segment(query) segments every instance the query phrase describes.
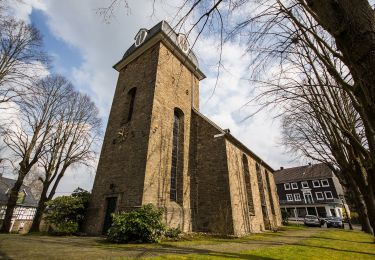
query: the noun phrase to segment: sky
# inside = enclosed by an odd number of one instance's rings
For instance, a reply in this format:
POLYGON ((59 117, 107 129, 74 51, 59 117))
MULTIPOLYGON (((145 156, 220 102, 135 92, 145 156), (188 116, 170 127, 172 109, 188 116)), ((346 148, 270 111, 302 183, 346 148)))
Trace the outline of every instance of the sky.
MULTIPOLYGON (((134 37, 140 28, 150 28, 161 20, 165 20, 172 24, 177 20, 173 18, 181 1, 177 0, 169 1, 157 1, 153 10, 152 0, 129 0, 130 10, 120 5, 116 11, 115 15, 108 24, 98 13, 98 8, 106 6, 111 1, 107 0, 66 0, 62 1, 50 0, 24 0, 18 3, 12 2, 12 14, 18 18, 26 21, 37 27, 43 36, 46 51, 53 57, 53 63, 49 73, 58 73, 63 75, 73 83, 77 89, 89 95, 97 105, 105 126, 106 125, 118 75, 112 66, 119 61, 124 53, 134 43, 134 37)), ((229 128, 232 134, 276 170, 281 167, 297 166, 300 162, 286 151, 280 144, 280 121, 274 117, 276 111, 264 110, 244 121, 244 119, 258 109, 255 103, 247 104, 253 98, 256 91, 246 78, 250 74, 248 65, 250 57, 245 54, 245 46, 240 42, 232 41, 225 44, 223 48, 221 61, 225 67, 220 72, 217 86, 215 87, 217 76, 217 64, 219 60, 219 39, 217 35, 205 34, 199 37, 193 49, 198 58, 201 70, 206 74, 207 78, 200 82, 200 111, 224 129, 229 128)), ((63 179, 58 190, 58 195, 68 194, 78 186, 91 191, 96 170, 78 167, 70 170, 63 179)))

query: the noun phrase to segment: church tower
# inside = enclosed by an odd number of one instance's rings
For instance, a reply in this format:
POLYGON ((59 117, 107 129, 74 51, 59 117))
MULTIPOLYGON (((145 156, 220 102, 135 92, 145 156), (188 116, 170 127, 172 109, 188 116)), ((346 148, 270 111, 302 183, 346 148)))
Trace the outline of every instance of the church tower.
POLYGON ((168 226, 178 228, 185 232, 192 231, 190 197, 189 155, 192 109, 199 109, 199 81, 205 77, 198 67, 198 63, 194 54, 190 49, 185 35, 176 33, 166 22, 162 21, 149 30, 141 29, 135 37, 135 42, 125 53, 123 58, 113 67, 119 72, 119 76, 113 100, 92 193, 86 226, 86 232, 92 234, 105 233, 111 224, 111 214, 115 212, 128 211, 146 204, 151 203, 164 210, 165 221, 168 226))

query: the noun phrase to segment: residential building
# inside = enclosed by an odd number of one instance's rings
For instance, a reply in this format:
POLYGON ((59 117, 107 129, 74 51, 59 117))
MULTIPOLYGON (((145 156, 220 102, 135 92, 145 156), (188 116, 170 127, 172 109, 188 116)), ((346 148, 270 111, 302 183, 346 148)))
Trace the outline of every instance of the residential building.
POLYGON ((113 212, 129 211, 142 205, 151 203, 164 210, 164 220, 167 226, 177 228, 185 232, 199 231, 240 235, 275 228, 281 224, 281 215, 271 167, 232 135, 215 124, 199 111, 199 81, 206 77, 199 68, 198 60, 189 46, 186 36, 176 32, 163 20, 149 30, 143 28, 136 34, 134 43, 114 67, 118 71, 119 75, 93 188, 86 226, 86 232, 90 234, 105 234, 111 223, 111 216, 113 212))
POLYGON ((276 183, 279 199, 280 207, 288 212, 291 218, 303 218, 306 214, 315 215, 322 217, 335 216, 342 217, 343 215, 342 209, 343 205, 341 198, 343 191, 342 187, 337 178, 330 169, 329 167, 322 163, 318 164, 282 169, 274 172, 274 178, 276 183))
MULTIPOLYGON (((30 187, 22 185, 18 197, 17 204, 14 210, 11 225, 10 232, 19 232, 23 233, 28 231, 31 226, 36 210, 38 204, 31 191, 30 187)), ((15 184, 15 180, 7 178, 0 176, 0 222, 4 219, 9 192, 15 184)))

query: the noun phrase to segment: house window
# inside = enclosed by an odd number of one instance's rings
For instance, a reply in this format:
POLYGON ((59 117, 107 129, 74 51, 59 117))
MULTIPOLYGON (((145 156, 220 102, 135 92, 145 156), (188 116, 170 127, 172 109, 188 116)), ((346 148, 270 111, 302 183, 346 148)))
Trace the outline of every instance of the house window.
POLYGON ((308 182, 307 181, 303 181, 302 183, 301 181, 302 188, 309 188, 308 182))
POLYGON ((325 180, 321 180, 321 183, 322 187, 329 187, 329 183, 327 179, 323 179, 325 180))
POLYGON ((286 194, 287 201, 293 201, 293 195, 291 194, 286 194))
POLYGON ((173 126, 172 143, 172 154, 171 167, 170 190, 170 201, 182 202, 182 180, 183 164, 181 158, 183 158, 183 112, 176 108, 174 112, 173 126))
POLYGON ((248 205, 248 209, 250 213, 250 214, 254 214, 254 206, 252 192, 251 182, 251 178, 249 168, 248 160, 246 155, 244 153, 242 157, 243 168, 246 186, 247 195, 248 205))
POLYGON ((133 113, 134 108, 134 104, 136 93, 136 88, 133 88, 128 92, 127 97, 128 104, 127 107, 127 111, 125 111, 125 115, 122 121, 123 124, 125 124, 131 121, 133 113))
POLYGON ((324 200, 324 197, 322 192, 317 192, 315 193, 316 195, 317 200, 324 200))
POLYGON ((286 190, 290 190, 290 184, 289 183, 285 183, 284 186, 285 191, 286 190))
POLYGON ((312 181, 313 185, 314 188, 319 187, 320 187, 320 181, 318 180, 314 180, 312 181))
POLYGON ((325 191, 325 195, 326 199, 333 199, 332 192, 330 191, 325 191))
POLYGON ((294 200, 297 201, 301 201, 301 197, 299 193, 295 193, 294 196, 294 200))
POLYGON ((296 183, 291 183, 291 187, 293 190, 298 189, 298 184, 296 183))

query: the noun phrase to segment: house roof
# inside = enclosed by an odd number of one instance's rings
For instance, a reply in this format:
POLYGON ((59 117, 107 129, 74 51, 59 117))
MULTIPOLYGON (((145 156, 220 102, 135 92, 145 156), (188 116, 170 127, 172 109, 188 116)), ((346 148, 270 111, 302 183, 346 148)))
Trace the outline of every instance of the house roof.
POLYGON ((330 168, 321 162, 320 164, 309 165, 289 168, 284 169, 280 170, 274 172, 274 177, 276 184, 294 181, 309 180, 324 178, 332 178, 333 174, 330 168))
MULTIPOLYGON (((16 181, 17 180, 6 178, 1 176, 0 179, 0 205, 6 205, 8 200, 8 194, 9 190, 13 187, 16 181)), ((38 203, 32 194, 30 187, 23 185, 22 184, 20 191, 24 191, 25 193, 25 198, 23 203, 21 204, 16 204, 19 205, 30 207, 37 207, 38 203)))
POLYGON ((200 76, 199 78, 202 79, 206 76, 200 71, 197 57, 191 49, 186 53, 183 52, 179 46, 177 39, 178 39, 179 34, 175 32, 171 26, 167 22, 163 20, 148 30, 144 28, 140 30, 147 30, 147 35, 144 41, 137 47, 134 42, 124 54, 121 60, 113 66, 116 70, 120 64, 134 53, 135 53, 137 49, 141 48, 143 46, 153 38, 160 33, 165 36, 163 39, 170 42, 173 50, 177 52, 189 62, 191 63, 200 76))
POLYGON ((228 132, 225 131, 220 127, 204 115, 197 110, 193 108, 193 112, 215 128, 221 133, 223 134, 224 138, 225 138, 239 148, 243 150, 243 151, 251 156, 259 163, 273 173, 274 169, 265 162, 245 145, 228 132))

